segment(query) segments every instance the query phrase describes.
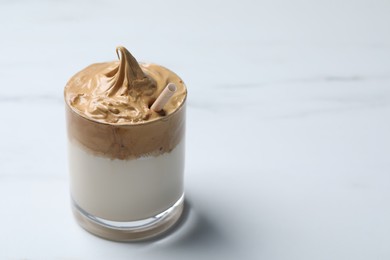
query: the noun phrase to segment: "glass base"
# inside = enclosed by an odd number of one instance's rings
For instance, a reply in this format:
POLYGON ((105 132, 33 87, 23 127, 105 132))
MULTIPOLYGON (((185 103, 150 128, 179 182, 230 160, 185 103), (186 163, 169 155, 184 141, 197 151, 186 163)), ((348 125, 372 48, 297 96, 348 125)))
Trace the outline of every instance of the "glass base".
POLYGON ((165 211, 151 218, 141 220, 128 222, 120 222, 103 219, 89 214, 77 205, 73 199, 72 204, 73 213, 79 225, 89 232, 103 238, 115 241, 137 241, 149 239, 161 234, 166 231, 178 221, 183 211, 184 205, 184 194, 174 205, 165 211))

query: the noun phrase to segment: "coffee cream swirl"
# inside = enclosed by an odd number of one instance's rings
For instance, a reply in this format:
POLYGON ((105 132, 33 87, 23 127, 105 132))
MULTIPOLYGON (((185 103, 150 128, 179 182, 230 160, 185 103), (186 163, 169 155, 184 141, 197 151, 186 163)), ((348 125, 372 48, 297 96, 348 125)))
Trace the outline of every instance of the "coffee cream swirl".
POLYGON ((119 61, 92 64, 72 77, 68 82, 65 88, 65 99, 68 105, 78 114, 94 121, 111 124, 136 124, 157 119, 174 112, 184 102, 186 95, 186 89, 182 80, 173 72, 161 66, 155 64, 139 63, 129 52, 126 48, 121 46, 116 49, 119 61), (161 112, 157 113, 149 108, 167 84, 173 82, 177 87, 177 91, 161 112))

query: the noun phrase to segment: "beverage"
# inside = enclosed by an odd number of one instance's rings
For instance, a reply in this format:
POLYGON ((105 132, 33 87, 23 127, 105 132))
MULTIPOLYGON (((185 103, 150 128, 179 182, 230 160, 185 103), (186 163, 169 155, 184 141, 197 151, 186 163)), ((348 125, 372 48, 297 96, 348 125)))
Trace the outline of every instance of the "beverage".
POLYGON ((186 88, 183 82, 176 74, 161 66, 154 64, 138 63, 124 47, 117 47, 119 62, 110 62, 94 64, 81 71, 71 78, 65 88, 65 94, 68 134, 70 185, 74 213, 80 225, 90 232, 102 237, 114 240, 128 241, 148 238, 157 235, 171 227, 180 217, 183 207, 183 193, 185 113, 186 88), (168 83, 172 83, 178 88, 160 112, 149 109, 168 83))

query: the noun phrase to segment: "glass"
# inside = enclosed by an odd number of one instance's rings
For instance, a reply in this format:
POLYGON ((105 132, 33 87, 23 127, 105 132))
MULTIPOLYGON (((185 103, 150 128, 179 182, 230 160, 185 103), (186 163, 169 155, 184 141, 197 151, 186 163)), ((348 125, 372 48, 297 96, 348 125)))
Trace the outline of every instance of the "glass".
POLYGON ((66 107, 68 138, 68 153, 70 180, 70 189, 74 214, 79 224, 88 231, 96 235, 107 239, 119 241, 130 241, 146 239, 158 235, 167 230, 176 223, 183 211, 184 199, 183 179, 184 171, 185 99, 180 107, 172 113, 149 122, 119 125, 98 122, 82 116, 77 113, 66 103, 66 107))

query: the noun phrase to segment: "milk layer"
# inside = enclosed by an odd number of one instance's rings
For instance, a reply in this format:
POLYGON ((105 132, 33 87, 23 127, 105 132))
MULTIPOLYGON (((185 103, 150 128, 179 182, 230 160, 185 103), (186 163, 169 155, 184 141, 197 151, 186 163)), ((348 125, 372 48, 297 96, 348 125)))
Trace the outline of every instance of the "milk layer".
POLYGON ((71 194, 75 203, 88 213, 97 217, 113 221, 134 221, 146 219, 154 216, 170 208, 183 194, 184 152, 184 140, 181 140, 178 144, 172 151, 156 156, 151 156, 125 160, 113 159, 97 156, 86 150, 78 144, 73 142, 68 142, 71 194))

